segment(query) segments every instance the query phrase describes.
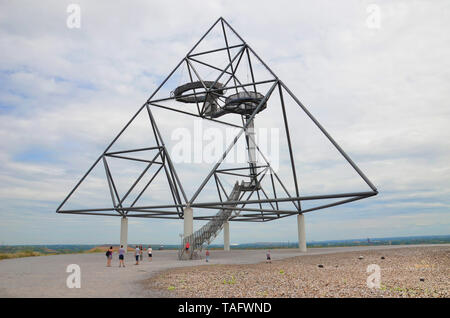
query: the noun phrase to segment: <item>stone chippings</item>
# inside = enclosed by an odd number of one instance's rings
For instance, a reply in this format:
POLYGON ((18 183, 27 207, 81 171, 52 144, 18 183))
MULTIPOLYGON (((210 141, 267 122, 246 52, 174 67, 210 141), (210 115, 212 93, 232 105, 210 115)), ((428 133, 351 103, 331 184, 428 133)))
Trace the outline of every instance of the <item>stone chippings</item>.
POLYGON ((176 297, 327 297, 431 297, 449 298, 450 293, 450 247, 418 247, 362 252, 350 252, 322 255, 308 255, 270 262, 250 265, 216 265, 212 264, 193 267, 188 267, 169 270, 151 278, 145 282, 147 288, 169 291, 171 296, 176 297), (381 289, 369 289, 365 281, 370 274, 366 271, 368 264, 378 264, 381 269, 381 289), (316 264, 323 264, 324 268, 319 268, 316 264))

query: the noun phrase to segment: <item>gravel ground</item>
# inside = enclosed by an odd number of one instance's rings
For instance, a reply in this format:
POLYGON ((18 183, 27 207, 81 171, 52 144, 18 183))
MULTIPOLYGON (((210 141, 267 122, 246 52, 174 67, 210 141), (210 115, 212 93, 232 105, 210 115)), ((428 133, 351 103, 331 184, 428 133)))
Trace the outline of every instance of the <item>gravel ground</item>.
POLYGON ((172 297, 441 297, 448 298, 450 294, 450 246, 428 246, 426 247, 412 247, 333 253, 317 255, 304 255, 285 259, 275 260, 271 263, 245 264, 231 265, 215 264, 166 270, 144 281, 144 285, 147 289, 169 292, 172 297), (366 273, 369 264, 378 264, 381 270, 381 280, 380 289, 369 289, 366 281, 371 272, 366 273))

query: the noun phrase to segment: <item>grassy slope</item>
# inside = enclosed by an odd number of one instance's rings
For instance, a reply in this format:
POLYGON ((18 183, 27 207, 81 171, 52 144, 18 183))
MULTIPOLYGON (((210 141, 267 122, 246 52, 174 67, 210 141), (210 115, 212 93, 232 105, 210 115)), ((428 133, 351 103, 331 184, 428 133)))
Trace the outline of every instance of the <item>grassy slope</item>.
MULTIPOLYGON (((7 259, 26 257, 41 256, 53 255, 64 254, 99 253, 105 253, 110 246, 98 246, 90 249, 82 251, 78 250, 68 251, 63 251, 51 250, 46 248, 41 251, 37 251, 30 249, 21 250, 17 250, 12 252, 0 252, 0 260, 7 259)), ((113 245, 113 251, 116 252, 118 251, 118 247, 113 245)), ((128 246, 128 251, 133 251, 134 253, 134 248, 128 246)))

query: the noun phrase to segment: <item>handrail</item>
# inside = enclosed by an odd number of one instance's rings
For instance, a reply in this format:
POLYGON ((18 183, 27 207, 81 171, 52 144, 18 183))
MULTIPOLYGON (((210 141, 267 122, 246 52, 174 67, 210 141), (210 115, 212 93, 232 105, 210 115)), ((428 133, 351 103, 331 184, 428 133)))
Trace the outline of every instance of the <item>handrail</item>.
MULTIPOLYGON (((192 259, 195 251, 201 251, 205 242, 208 242, 208 244, 213 240, 222 229, 224 224, 230 217, 233 211, 233 210, 228 208, 226 209, 222 209, 206 224, 198 230, 192 234, 182 239, 181 247, 178 252, 178 258, 182 259, 185 252, 185 246, 188 241, 190 246, 188 253, 188 258, 192 259)), ((237 181, 227 201, 235 201, 239 198, 240 192, 240 187, 237 181)), ((232 205, 233 208, 237 205, 232 205)))

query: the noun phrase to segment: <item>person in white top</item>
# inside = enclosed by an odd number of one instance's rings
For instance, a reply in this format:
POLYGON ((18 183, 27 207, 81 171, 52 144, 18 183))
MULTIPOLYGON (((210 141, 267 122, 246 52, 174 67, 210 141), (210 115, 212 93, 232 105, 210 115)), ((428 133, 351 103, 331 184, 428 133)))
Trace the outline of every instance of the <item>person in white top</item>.
POLYGON ((136 244, 135 255, 136 261, 135 265, 138 265, 139 264, 140 250, 138 246, 136 244))
POLYGON ((119 251, 118 250, 119 256, 119 266, 120 268, 123 264, 123 267, 125 267, 124 262, 125 248, 124 250, 123 245, 121 245, 119 251))
POLYGON ((149 261, 153 260, 152 259, 152 249, 150 245, 148 248, 148 253, 149 261))

